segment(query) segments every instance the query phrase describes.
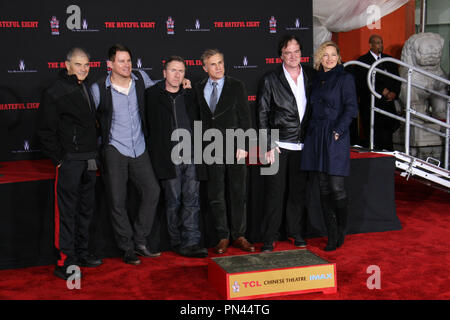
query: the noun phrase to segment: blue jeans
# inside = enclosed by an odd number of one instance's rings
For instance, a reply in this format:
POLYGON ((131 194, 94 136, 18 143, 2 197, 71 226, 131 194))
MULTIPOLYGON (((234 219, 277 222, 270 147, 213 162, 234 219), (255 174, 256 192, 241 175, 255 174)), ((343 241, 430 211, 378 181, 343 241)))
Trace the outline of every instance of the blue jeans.
POLYGON ((200 211, 199 190, 200 183, 196 179, 196 170, 194 164, 181 164, 175 166, 176 170, 176 178, 163 180, 161 181, 161 185, 164 192, 166 207, 167 225, 171 243, 172 246, 186 247, 198 244, 200 240, 201 234, 199 230, 199 215, 200 211))

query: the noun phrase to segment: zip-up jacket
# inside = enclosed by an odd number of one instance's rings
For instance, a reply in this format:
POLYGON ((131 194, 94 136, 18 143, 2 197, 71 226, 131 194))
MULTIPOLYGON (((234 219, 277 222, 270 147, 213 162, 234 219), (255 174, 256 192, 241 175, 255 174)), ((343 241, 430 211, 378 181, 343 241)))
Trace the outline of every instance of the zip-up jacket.
POLYGON ((95 117, 95 106, 87 84, 83 90, 83 85, 79 84, 75 75, 68 75, 66 70, 61 70, 57 79, 44 93, 40 109, 38 132, 43 154, 51 158, 55 165, 61 164, 65 159, 82 160, 86 160, 95 158, 97 154, 97 129, 95 117))
MULTIPOLYGON (((156 175, 159 179, 172 179, 176 177, 175 166, 171 158, 172 149, 178 145, 182 138, 178 141, 171 141, 172 133, 175 129, 185 129, 191 132, 191 150, 194 143, 194 121, 199 120, 199 115, 198 108, 195 103, 192 90, 180 88, 179 94, 175 97, 166 92, 165 87, 165 81, 162 81, 146 90, 146 100, 145 115, 149 133, 148 136, 147 144, 153 167, 156 175)), ((202 165, 196 165, 198 180, 205 180, 205 172, 202 165)), ((199 140, 197 143, 203 143, 199 140)), ((191 154, 192 159, 194 154, 191 154)))

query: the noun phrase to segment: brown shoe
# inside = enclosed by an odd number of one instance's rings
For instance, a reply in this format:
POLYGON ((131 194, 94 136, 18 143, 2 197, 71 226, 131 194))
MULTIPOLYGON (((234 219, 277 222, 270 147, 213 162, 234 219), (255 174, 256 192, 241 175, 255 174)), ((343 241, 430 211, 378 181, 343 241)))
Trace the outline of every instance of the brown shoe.
POLYGON ((214 249, 215 253, 220 254, 222 254, 226 252, 229 245, 229 240, 227 239, 221 239, 214 249))
POLYGON ((253 252, 255 251, 255 249, 254 245, 253 245, 247 241, 245 237, 240 237, 234 241, 233 242, 233 246, 237 248, 239 248, 244 251, 253 252))

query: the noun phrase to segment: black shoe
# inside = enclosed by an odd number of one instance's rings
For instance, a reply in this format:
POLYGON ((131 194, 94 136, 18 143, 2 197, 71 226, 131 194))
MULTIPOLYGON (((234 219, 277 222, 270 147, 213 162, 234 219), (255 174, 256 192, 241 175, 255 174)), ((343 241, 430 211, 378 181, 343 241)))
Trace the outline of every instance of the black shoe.
POLYGON ((305 248, 307 246, 307 242, 302 238, 296 238, 294 241, 294 246, 301 248, 305 248))
POLYGON ((138 258, 133 250, 128 250, 130 251, 125 252, 123 259, 124 262, 128 264, 135 265, 139 265, 141 262, 139 258, 138 258))
POLYGON ((208 252, 206 248, 201 248, 201 247, 197 245, 194 245, 190 246, 182 248, 178 248, 177 253, 178 253, 183 256, 187 257, 200 258, 204 258, 208 256, 208 252))
MULTIPOLYGON (((76 273, 75 272, 73 269, 70 273, 68 269, 70 267, 68 266, 55 266, 54 273, 54 275, 64 280, 67 280, 76 273)), ((75 275, 74 280, 79 279, 81 279, 81 271, 80 271, 75 275)))
POLYGON ((337 228, 336 219, 334 215, 329 218, 329 222, 327 227, 328 231, 327 229, 328 238, 326 248, 325 246, 324 251, 333 251, 337 249, 337 240, 338 242, 337 228))
POLYGON ((261 248, 261 252, 272 252, 274 249, 274 243, 272 242, 267 242, 267 243, 265 242, 261 248))
POLYGON ((161 255, 161 252, 159 252, 153 253, 149 251, 145 245, 136 245, 135 252, 137 254, 141 256, 148 257, 157 257, 161 255))
POLYGON ((101 259, 97 258, 93 255, 87 255, 89 256, 79 258, 79 265, 82 267, 95 267, 99 266, 103 263, 101 259))

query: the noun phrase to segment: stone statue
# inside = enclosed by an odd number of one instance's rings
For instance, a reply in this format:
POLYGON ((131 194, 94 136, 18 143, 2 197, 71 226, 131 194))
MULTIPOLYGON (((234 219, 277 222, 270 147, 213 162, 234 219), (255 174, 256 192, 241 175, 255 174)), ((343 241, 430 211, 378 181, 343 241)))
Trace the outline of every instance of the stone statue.
MULTIPOLYGON (((411 65, 417 67, 446 79, 446 75, 440 66, 444 40, 439 34, 431 33, 420 33, 412 36, 405 42, 401 56, 402 61, 411 65)), ((410 144, 411 148, 410 155, 423 159, 430 156, 436 159, 440 159, 442 150, 443 140, 438 136, 416 127, 411 126, 410 144)), ((424 113, 437 119, 445 121, 446 117, 447 103, 445 99, 429 93, 419 88, 411 87, 411 108, 421 113, 424 113)), ((414 71, 412 74, 412 82, 447 95, 447 86, 443 83, 414 71)), ((394 136, 394 144, 399 145, 396 149, 404 149, 399 146, 404 144, 404 125, 399 129, 394 136)), ((406 106, 407 84, 402 82, 400 97, 403 107, 406 106)), ((439 125, 424 121, 412 116, 411 119, 436 130, 440 130, 439 125)), ((401 77, 407 79, 408 68, 400 67, 399 72, 401 77)))

